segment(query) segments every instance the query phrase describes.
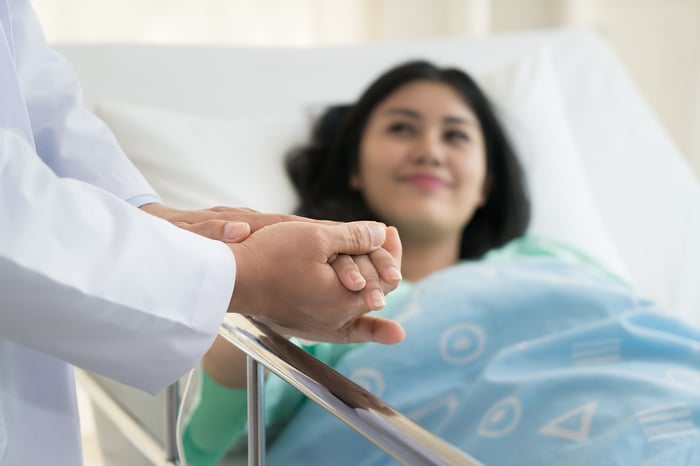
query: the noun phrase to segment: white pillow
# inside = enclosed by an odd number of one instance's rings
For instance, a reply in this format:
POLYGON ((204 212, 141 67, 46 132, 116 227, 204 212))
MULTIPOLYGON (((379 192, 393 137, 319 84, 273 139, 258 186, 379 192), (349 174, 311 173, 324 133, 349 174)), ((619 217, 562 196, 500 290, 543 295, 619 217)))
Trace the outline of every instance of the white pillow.
POLYGON ((186 209, 196 209, 222 205, 247 207, 266 212, 291 212, 296 206, 295 193, 284 171, 283 160, 285 154, 292 146, 305 140, 308 126, 306 119, 300 114, 279 115, 246 119, 213 118, 119 102, 105 102, 96 105, 96 112, 113 131, 124 151, 141 171, 168 206, 186 209))
POLYGON ((557 79, 552 66, 548 49, 542 48, 523 55, 513 62, 493 70, 478 79, 482 88, 491 100, 524 167, 532 204, 532 215, 529 232, 563 242, 575 247, 595 259, 621 278, 630 281, 630 275, 626 266, 604 226, 587 179, 561 101, 557 79))

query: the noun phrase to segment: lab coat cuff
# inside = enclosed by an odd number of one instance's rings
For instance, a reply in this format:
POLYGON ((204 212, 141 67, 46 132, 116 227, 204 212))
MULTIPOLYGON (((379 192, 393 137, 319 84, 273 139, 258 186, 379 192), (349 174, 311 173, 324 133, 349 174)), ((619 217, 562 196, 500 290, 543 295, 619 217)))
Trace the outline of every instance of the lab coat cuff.
POLYGON ((144 205, 154 203, 161 204, 162 202, 161 198, 155 194, 141 194, 143 195, 138 195, 126 200, 135 207, 140 207, 144 205))

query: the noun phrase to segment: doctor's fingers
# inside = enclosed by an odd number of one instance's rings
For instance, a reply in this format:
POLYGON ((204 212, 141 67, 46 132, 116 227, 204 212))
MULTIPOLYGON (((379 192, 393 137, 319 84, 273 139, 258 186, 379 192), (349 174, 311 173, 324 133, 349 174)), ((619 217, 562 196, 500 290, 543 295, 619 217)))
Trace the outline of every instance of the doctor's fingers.
POLYGON ((197 223, 190 223, 182 221, 173 222, 176 226, 208 238, 230 243, 236 243, 245 240, 251 233, 251 228, 247 223, 241 222, 222 220, 207 220, 197 223))
MULTIPOLYGON (((200 224, 210 221, 237 222, 247 223, 250 228, 250 234, 266 226, 281 222, 300 221, 324 224, 333 224, 337 222, 315 220, 293 215, 261 213, 249 208, 245 208, 221 206, 198 210, 181 210, 158 204, 153 203, 141 206, 141 209, 180 226, 200 224)), ((202 226, 201 231, 214 231, 207 226, 202 226)), ((214 239, 222 239, 221 237, 214 235, 214 239)))
POLYGON ((250 225, 252 233, 266 226, 281 222, 298 221, 331 225, 338 224, 339 222, 324 220, 318 220, 294 215, 259 212, 248 208, 238 208, 222 206, 218 206, 212 208, 194 212, 198 217, 200 221, 215 219, 244 222, 250 225))
POLYGON ((165 218, 174 223, 178 223, 183 222, 193 224, 216 220, 228 222, 241 222, 251 224, 251 231, 255 231, 258 229, 271 224, 296 220, 299 218, 291 215, 277 214, 267 214, 258 212, 251 209, 244 208, 224 207, 216 207, 212 208, 199 210, 179 210, 165 218))
POLYGON ((318 236, 322 243, 323 252, 327 258, 334 257, 339 254, 360 255, 367 254, 380 248, 384 243, 386 239, 386 234, 387 226, 380 222, 368 221, 355 221, 355 222, 319 225, 318 236))

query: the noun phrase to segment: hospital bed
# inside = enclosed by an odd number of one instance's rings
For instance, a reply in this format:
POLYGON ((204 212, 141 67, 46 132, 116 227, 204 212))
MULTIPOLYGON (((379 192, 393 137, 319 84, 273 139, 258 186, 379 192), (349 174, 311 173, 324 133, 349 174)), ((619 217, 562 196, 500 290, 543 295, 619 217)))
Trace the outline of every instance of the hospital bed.
MULTIPOLYGON (((245 206, 264 211, 291 212, 296 201, 283 171, 282 156, 291 145, 306 140, 312 118, 326 106, 352 101, 369 82, 390 66, 407 59, 422 58, 465 68, 477 78, 494 102, 521 157, 533 192, 533 231, 568 242, 597 259, 638 290, 691 325, 700 326, 700 184, 602 36, 591 31, 546 30, 472 38, 450 38, 356 46, 302 49, 124 45, 62 45, 58 48, 72 64, 83 85, 85 102, 112 127, 121 145, 170 206, 186 208, 202 208, 220 204, 245 206)), ((164 464, 171 458, 173 409, 178 397, 176 386, 156 399, 96 375, 79 374, 94 403, 106 464, 164 464)))

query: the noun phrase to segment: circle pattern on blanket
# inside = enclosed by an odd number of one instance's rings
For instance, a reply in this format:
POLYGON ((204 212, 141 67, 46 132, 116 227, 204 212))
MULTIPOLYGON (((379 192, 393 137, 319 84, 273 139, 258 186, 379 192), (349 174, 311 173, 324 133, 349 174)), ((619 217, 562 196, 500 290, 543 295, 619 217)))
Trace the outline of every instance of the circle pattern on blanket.
POLYGON ((477 359, 483 352, 485 341, 484 333, 482 329, 474 325, 466 323, 462 323, 453 326, 444 332, 440 338, 440 350, 443 360, 452 365, 465 365, 470 363, 477 359))

